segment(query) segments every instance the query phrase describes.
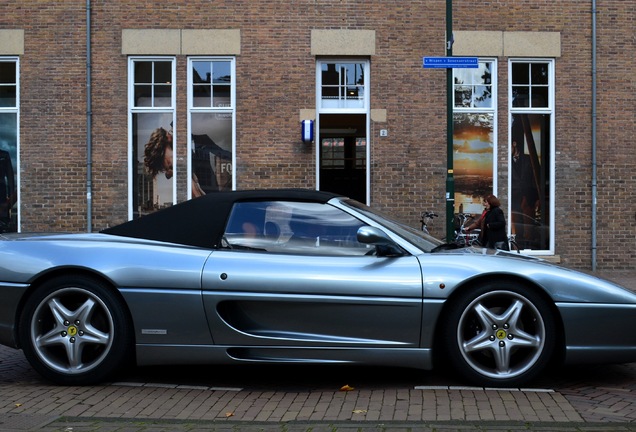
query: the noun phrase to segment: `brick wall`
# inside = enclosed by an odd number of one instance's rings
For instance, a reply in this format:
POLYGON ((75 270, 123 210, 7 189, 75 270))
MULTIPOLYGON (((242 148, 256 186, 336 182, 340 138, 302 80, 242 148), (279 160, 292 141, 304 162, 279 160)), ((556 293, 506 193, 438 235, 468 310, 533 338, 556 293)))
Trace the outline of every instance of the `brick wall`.
MULTIPOLYGON (((418 1, 320 0, 274 1, 254 0, 166 2, 101 0, 92 2, 93 231, 127 219, 128 193, 127 57, 121 54, 121 29, 196 29, 225 28, 241 30, 241 53, 236 62, 237 96, 236 174, 238 187, 315 187, 315 147, 299 142, 298 110, 315 108, 315 59, 310 52, 310 29, 367 29, 376 31, 376 55, 371 57, 371 109, 386 109, 387 121, 370 125, 372 205, 388 210, 415 226, 420 210, 432 209, 444 214, 446 162, 446 109, 445 72, 422 69, 422 56, 444 56, 445 2, 418 1), (379 129, 388 129, 388 137, 379 137, 379 129)), ((21 59, 21 230, 81 231, 86 229, 86 13, 84 0, 5 0, 0 7, 0 29, 25 29, 25 51, 21 59)), ((578 1, 454 1, 454 30, 536 31, 561 33, 562 55, 556 62, 556 252, 568 266, 589 268, 591 259, 591 135, 591 4, 578 1)), ((598 4, 598 268, 634 268, 636 229, 636 194, 633 153, 634 117, 634 2, 610 0, 598 4)), ((499 196, 507 203, 508 138, 507 133, 507 57, 499 60, 498 169, 499 196)), ((186 57, 177 57, 177 136, 186 137, 186 57)), ((186 172, 185 141, 176 149, 179 172, 186 172)), ((183 176, 178 183, 178 201, 185 199, 187 185, 183 176)), ((441 217, 431 230, 443 237, 445 224, 441 217)))

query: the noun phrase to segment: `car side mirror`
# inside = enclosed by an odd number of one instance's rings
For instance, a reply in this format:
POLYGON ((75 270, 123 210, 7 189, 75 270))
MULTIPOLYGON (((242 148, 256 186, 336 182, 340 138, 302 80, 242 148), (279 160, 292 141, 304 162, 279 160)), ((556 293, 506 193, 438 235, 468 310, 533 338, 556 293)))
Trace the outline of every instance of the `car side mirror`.
POLYGON ((359 243, 373 245, 376 247, 376 252, 377 256, 403 256, 404 254, 403 249, 393 241, 385 232, 378 228, 369 226, 361 226, 357 232, 357 239, 359 243))

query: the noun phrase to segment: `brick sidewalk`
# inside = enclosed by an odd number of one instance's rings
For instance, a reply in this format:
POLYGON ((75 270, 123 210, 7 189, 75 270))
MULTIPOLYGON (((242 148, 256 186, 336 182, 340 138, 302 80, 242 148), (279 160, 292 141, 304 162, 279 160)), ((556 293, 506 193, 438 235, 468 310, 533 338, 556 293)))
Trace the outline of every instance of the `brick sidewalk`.
POLYGON ((489 389, 466 387, 422 387, 386 390, 318 391, 295 392, 251 391, 190 386, 119 383, 90 387, 59 387, 46 384, 27 366, 21 352, 0 347, 0 373, 4 373, 13 363, 20 371, 21 382, 0 384, 0 430, 83 431, 96 430, 97 423, 106 430, 144 431, 149 430, 244 430, 249 424, 250 430, 290 430, 290 425, 302 430, 334 430, 332 425, 366 424, 365 429, 374 430, 383 425, 417 425, 418 429, 427 425, 435 429, 455 430, 459 429, 494 430, 529 430, 528 425, 555 430, 545 425, 559 426, 558 430, 577 430, 590 427, 603 419, 604 426, 620 427, 624 430, 636 430, 636 405, 636 389, 627 388, 601 391, 591 386, 564 394, 558 391, 534 389, 489 389), (481 429, 486 423, 489 429, 481 429))
POLYGON ((398 421, 411 422, 434 421, 510 421, 533 422, 583 422, 582 418, 572 405, 558 392, 550 391, 467 388, 421 389, 330 391, 311 392, 239 391, 196 388, 191 386, 133 385, 118 383, 106 386, 84 387, 63 387, 21 383, 12 385, 2 385, 2 395, 0 399, 0 416, 14 416, 25 414, 36 416, 58 416, 133 419, 216 421, 234 422, 241 421, 273 422, 324 421, 332 422, 351 421, 398 421))
POLYGON ((257 391, 190 386, 140 384, 123 382, 91 387, 60 387, 46 384, 28 366, 22 352, 0 347, 0 376, 8 381, 0 383, 0 430, 65 430, 67 422, 74 423, 72 431, 89 430, 93 422, 124 423, 127 431, 146 430, 134 428, 154 423, 171 422, 166 431, 176 426, 175 421, 182 422, 184 426, 206 424, 205 431, 211 427, 230 428, 252 422, 267 425, 266 429, 278 430, 281 424, 346 424, 358 422, 370 425, 393 423, 422 425, 426 423, 475 424, 482 422, 500 422, 516 424, 541 423, 568 423, 585 425, 585 419, 562 394, 549 390, 489 389, 465 387, 422 387, 398 389, 335 391, 299 391, 295 392, 257 391), (85 429, 77 429, 77 422, 84 424, 85 429))

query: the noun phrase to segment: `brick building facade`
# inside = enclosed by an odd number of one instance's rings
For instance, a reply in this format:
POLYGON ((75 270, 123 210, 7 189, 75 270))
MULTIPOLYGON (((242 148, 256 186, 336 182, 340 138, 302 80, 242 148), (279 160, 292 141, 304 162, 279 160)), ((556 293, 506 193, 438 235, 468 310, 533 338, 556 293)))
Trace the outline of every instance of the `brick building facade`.
MULTIPOLYGON (((16 181, 10 225, 14 231, 96 231, 196 195, 195 176, 209 189, 296 187, 328 189, 349 194, 416 227, 422 209, 443 213, 446 205, 447 149, 446 71, 422 67, 423 57, 445 57, 446 1, 293 0, 177 1, 173 2, 108 0, 5 0, 0 9, 0 149, 10 154, 16 181), (173 133, 173 175, 169 180, 162 168, 151 178, 144 170, 143 146, 156 126, 173 133), (314 120, 314 142, 302 142, 300 121, 314 120), (201 161, 212 175, 209 180, 196 168, 201 161), (209 146, 195 137, 211 137, 209 146)), ((534 230, 527 244, 528 253, 557 259, 576 268, 624 269, 634 267, 636 181, 633 143, 636 97, 634 74, 634 1, 453 1, 453 55, 479 58, 479 69, 455 69, 453 92, 454 100, 455 211, 477 211, 483 193, 500 196, 513 233, 520 214, 531 219, 524 228, 534 230), (515 192, 513 143, 516 129, 532 174, 525 182, 533 191, 529 212, 521 209, 521 193, 515 192)), ((437 219, 430 230, 442 238, 445 224, 437 219)))

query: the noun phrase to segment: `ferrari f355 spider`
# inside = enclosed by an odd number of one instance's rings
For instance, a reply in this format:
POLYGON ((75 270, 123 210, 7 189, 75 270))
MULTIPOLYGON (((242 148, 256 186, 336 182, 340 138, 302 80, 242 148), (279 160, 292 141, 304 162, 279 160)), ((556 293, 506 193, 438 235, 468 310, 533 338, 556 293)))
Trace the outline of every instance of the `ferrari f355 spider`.
POLYGON ((0 344, 22 349, 31 366, 47 379, 63 385, 85 385, 109 380, 127 365, 338 363, 398 366, 430 370, 440 362, 451 366, 469 382, 486 386, 510 387, 528 383, 553 363, 636 362, 636 294, 607 281, 523 255, 476 248, 456 249, 348 198, 325 192, 298 190, 257 190, 209 194, 95 233, 3 234, 0 238, 0 344))

